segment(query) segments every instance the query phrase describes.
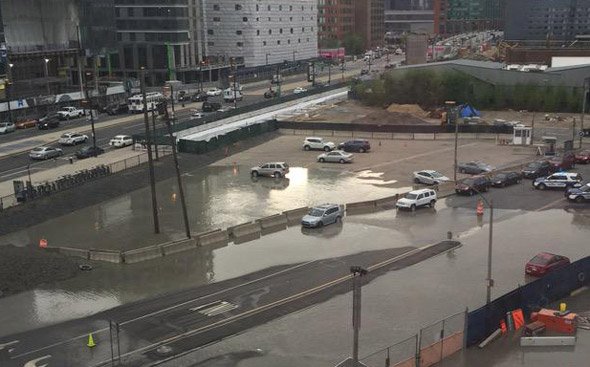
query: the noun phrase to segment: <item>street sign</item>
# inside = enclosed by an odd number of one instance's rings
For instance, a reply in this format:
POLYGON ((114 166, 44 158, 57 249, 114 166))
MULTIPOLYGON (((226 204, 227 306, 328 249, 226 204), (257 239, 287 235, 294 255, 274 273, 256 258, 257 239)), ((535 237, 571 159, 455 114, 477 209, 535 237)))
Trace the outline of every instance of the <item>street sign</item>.
POLYGON ((579 137, 584 137, 585 135, 584 131, 579 131, 578 134, 579 137))

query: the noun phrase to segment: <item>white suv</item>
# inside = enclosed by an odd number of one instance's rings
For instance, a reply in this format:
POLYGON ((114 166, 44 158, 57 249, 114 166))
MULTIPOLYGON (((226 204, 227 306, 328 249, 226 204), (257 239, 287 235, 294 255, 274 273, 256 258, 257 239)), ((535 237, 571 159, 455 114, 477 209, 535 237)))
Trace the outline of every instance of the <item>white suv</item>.
POLYGON ((307 151, 312 150, 319 150, 330 151, 335 149, 336 145, 332 142, 325 142, 323 138, 317 137, 306 137, 303 144, 303 149, 307 151))
POLYGON ((579 186, 582 180, 582 176, 578 173, 566 172, 557 172, 547 177, 542 177, 538 178, 533 181, 533 188, 543 190, 549 188, 567 188, 572 187, 579 186))
POLYGON ((398 200, 396 204, 397 209, 409 209, 413 211, 418 207, 425 206, 434 207, 437 199, 437 196, 435 191, 431 189, 422 189, 416 190, 407 193, 405 197, 398 200))
POLYGON ((133 144, 133 139, 131 136, 127 135, 117 135, 109 141, 109 145, 118 148, 129 146, 133 144))

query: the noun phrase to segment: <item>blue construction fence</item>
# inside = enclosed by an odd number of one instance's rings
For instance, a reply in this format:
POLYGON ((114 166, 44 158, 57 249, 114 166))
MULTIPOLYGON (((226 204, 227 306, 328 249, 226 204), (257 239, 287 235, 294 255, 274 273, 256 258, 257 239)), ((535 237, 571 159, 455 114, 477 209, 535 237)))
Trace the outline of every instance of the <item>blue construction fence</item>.
POLYGON ((499 328, 500 321, 506 317, 506 313, 519 308, 523 310, 526 318, 530 317, 530 313, 568 296, 573 291, 588 284, 590 273, 590 256, 572 263, 567 267, 555 271, 545 276, 516 289, 498 298, 486 305, 469 313, 468 317, 467 338, 467 346, 471 346, 479 343, 499 328))

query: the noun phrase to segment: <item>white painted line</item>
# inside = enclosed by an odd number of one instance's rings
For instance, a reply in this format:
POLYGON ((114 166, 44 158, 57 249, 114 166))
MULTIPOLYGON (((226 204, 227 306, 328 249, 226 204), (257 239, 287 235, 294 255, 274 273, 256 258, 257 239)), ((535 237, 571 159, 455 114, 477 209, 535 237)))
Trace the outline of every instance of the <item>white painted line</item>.
POLYGON ((51 355, 46 355, 29 361, 24 364, 24 367, 46 367, 49 365, 47 364, 36 365, 38 364, 36 363, 46 359, 51 358, 51 355))
POLYGON ((18 341, 20 340, 14 340, 9 342, 1 344, 0 345, 0 350, 2 350, 6 348, 14 345, 20 342, 18 341))

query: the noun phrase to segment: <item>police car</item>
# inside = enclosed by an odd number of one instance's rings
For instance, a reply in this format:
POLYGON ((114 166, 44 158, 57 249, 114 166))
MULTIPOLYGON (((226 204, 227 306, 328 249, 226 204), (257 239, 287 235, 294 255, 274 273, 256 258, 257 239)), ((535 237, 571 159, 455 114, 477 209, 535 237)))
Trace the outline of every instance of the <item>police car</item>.
POLYGON ((581 203, 585 201, 590 201, 590 183, 587 184, 578 188, 574 188, 568 189, 566 193, 566 197, 568 200, 578 202, 576 203, 581 203))
POLYGON ((558 172, 546 177, 537 178, 533 182, 533 188, 543 190, 548 188, 565 189, 571 187, 579 186, 582 180, 582 176, 578 173, 564 172, 558 172))

